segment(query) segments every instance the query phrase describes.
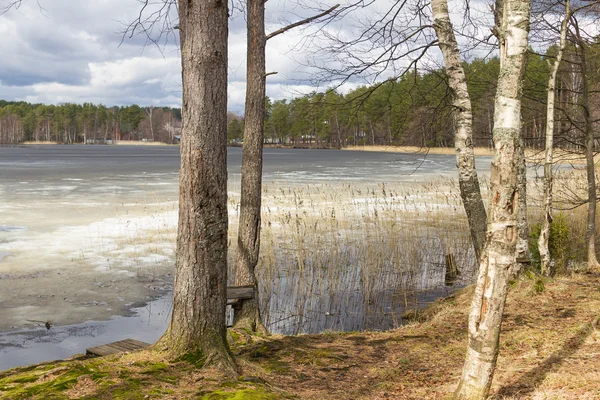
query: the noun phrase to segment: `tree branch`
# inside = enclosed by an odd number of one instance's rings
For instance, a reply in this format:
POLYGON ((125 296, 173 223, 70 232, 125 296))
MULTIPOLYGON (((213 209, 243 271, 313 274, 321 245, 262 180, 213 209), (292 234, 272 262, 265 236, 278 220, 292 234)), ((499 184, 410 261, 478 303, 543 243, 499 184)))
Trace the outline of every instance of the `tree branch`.
POLYGON ((287 31, 299 26, 309 23, 317 19, 329 14, 341 5, 338 4, 319 14, 314 16, 297 22, 286 26, 278 30, 271 33, 266 36, 266 41, 274 37, 284 33, 287 31))

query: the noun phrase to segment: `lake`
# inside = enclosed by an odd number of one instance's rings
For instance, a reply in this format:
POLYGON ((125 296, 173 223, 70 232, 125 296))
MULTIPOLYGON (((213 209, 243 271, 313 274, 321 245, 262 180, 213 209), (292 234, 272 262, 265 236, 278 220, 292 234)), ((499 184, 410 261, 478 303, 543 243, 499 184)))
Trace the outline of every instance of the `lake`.
MULTIPOLYGON (((0 369, 54 358, 67 357, 91 346, 128 337, 151 341, 159 337, 167 324, 170 308, 177 216, 179 148, 174 146, 55 146, 0 147, 0 333, 0 369), (41 326, 48 320, 53 326, 49 331, 41 326)), ((455 156, 325 150, 265 149, 262 253, 258 273, 261 284, 261 307, 270 330, 287 334, 320 332, 325 329, 342 330, 387 329, 400 325, 403 310, 419 306, 449 292, 443 285, 444 255, 452 252, 467 271, 473 262, 456 187, 455 156)), ((241 162, 241 148, 228 150, 230 243, 235 243, 241 162)), ((478 159, 480 171, 489 171, 489 156, 478 159)))

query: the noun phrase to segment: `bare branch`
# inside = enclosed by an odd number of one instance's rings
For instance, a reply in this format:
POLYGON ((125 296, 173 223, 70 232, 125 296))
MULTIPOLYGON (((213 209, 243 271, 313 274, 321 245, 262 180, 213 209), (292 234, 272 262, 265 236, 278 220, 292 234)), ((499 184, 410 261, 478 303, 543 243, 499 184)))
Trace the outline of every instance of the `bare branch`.
POLYGON ((266 41, 274 37, 284 33, 287 31, 299 26, 304 25, 320 18, 331 13, 341 5, 338 4, 319 14, 291 24, 271 33, 266 36, 266 41))

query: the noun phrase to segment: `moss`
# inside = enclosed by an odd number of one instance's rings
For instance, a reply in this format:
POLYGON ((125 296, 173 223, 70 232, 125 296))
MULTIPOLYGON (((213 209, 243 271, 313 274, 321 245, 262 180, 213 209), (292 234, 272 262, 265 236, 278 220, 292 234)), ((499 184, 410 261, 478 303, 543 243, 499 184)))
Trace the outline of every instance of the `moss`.
POLYGON ((69 389, 76 384, 81 376, 89 376, 92 380, 96 381, 108 375, 107 373, 92 369, 93 365, 83 365, 75 365, 70 369, 51 380, 40 384, 33 384, 39 379, 41 375, 18 375, 12 378, 6 378, 0 381, 0 387, 3 387, 4 394, 7 398, 14 399, 21 399, 34 398, 43 394, 43 399, 61 399, 68 398, 60 393, 69 389))
POLYGON ((317 348, 319 349, 310 349, 306 351, 302 350, 298 351, 296 357, 296 361, 301 364, 308 365, 324 366, 328 364, 331 358, 338 358, 333 356, 331 350, 327 349, 317 348))
POLYGON ((154 388, 148 393, 151 395, 165 395, 174 394, 175 392, 174 390, 163 388, 154 388))
POLYGON ((269 360, 265 366, 264 365, 264 370, 269 373, 288 374, 290 373, 291 369, 289 363, 279 360, 269 360))
POLYGON ((201 368, 204 366, 205 362, 205 358, 201 350, 197 350, 197 351, 185 354, 181 356, 174 360, 176 362, 186 362, 196 367, 197 368, 201 368))
POLYGON ((179 381, 179 377, 175 375, 173 376, 157 376, 156 379, 160 381, 174 385, 179 381))
POLYGON ((37 375, 21 375, 23 376, 19 376, 14 379, 13 379, 11 383, 29 383, 37 381, 39 378, 39 376, 37 375))
POLYGON ((241 337, 238 333, 233 330, 229 330, 229 334, 233 343, 237 343, 240 342, 241 338, 241 337))
POLYGON ((142 381, 138 379, 134 378, 126 378, 123 383, 119 386, 110 391, 110 398, 117 400, 131 400, 144 399, 146 395, 141 389, 142 387, 142 381))
POLYGON ((138 364, 142 364, 138 366, 140 366, 144 368, 144 369, 141 374, 152 375, 157 374, 168 371, 170 367, 166 364, 161 362, 156 362, 158 363, 135 363, 138 364))
POLYGON ((260 389, 244 389, 238 391, 232 392, 220 391, 214 391, 210 393, 204 395, 199 399, 204 400, 277 400, 279 397, 272 393, 270 393, 260 389))

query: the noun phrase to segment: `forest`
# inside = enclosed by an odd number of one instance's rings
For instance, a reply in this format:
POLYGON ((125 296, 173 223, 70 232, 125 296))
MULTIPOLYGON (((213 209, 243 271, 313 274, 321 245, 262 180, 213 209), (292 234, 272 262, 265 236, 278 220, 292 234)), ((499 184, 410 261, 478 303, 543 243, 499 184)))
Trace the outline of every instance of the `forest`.
POLYGON ((173 143, 181 128, 181 112, 180 108, 158 107, 141 107, 137 105, 107 107, 103 105, 95 105, 90 103, 49 105, 0 100, 0 143, 11 144, 26 142, 52 142, 68 144, 79 143, 91 144, 122 140, 140 140, 173 143))
MULTIPOLYGON (((296 145, 301 143, 336 148, 352 145, 400 145, 426 147, 454 147, 454 139, 451 92, 448 85, 448 77, 442 69, 416 72, 341 94, 335 90, 311 93, 300 97, 276 100, 266 97, 264 139, 265 143, 296 145)), ((33 104, 0 100, 0 143, 40 142, 77 143, 104 143, 108 140, 132 140, 155 141, 173 144, 181 129, 181 109, 165 107, 144 107, 136 105, 107 107, 88 103, 52 105, 33 104)), ((544 148, 546 121, 546 84, 550 70, 548 61, 554 57, 557 49, 554 45, 543 56, 532 51, 528 53, 524 80, 523 117, 523 135, 526 147, 536 149, 544 148)), ((496 78, 499 71, 499 59, 495 57, 463 62, 473 109, 473 139, 476 146, 491 148, 496 78)), ((582 118, 577 119, 573 111, 581 108, 577 100, 581 95, 581 82, 576 76, 577 63, 565 63, 561 65, 558 76, 558 110, 569 113, 570 119, 558 115, 559 130, 556 135, 558 147, 577 148, 582 139, 575 126, 582 118)), ((228 112, 228 138, 232 143, 243 138, 244 116, 228 112)), ((593 52, 588 63, 591 85, 600 85, 595 66, 600 56, 593 52)), ((591 102, 598 101, 596 96, 592 95, 591 102)))

